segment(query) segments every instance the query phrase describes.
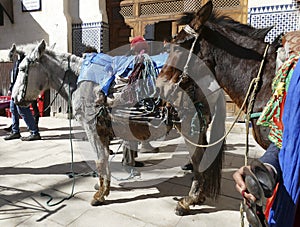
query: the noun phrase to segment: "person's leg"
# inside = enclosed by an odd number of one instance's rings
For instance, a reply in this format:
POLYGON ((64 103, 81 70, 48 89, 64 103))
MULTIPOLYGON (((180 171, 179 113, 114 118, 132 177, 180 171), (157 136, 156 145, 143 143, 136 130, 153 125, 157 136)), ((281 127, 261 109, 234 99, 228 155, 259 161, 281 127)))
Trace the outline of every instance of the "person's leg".
POLYGON ((12 132, 14 133, 18 133, 20 132, 19 125, 19 114, 16 106, 14 102, 13 101, 12 99, 10 102, 10 108, 12 119, 12 132))
POLYGON ((126 166, 142 167, 145 165, 141 162, 135 161, 135 159, 137 156, 138 142, 134 141, 125 141, 124 139, 123 144, 123 155, 122 164, 126 166))
POLYGON ((143 153, 157 153, 159 152, 159 148, 157 147, 153 147, 150 143, 149 141, 142 141, 141 143, 141 147, 140 152, 143 153))
POLYGON ((37 103, 37 100, 35 100, 31 103, 34 113, 34 117, 35 123, 37 126, 38 128, 38 124, 40 115, 37 103))
POLYGON ((8 140, 17 139, 21 137, 20 133, 19 124, 19 116, 16 105, 15 104, 12 99, 10 102, 10 109, 12 116, 12 124, 11 133, 3 139, 8 140))
POLYGON ((29 107, 23 107, 17 106, 18 111, 19 113, 22 117, 26 124, 28 128, 31 133, 32 134, 28 137, 26 137, 22 138, 23 141, 27 141, 36 140, 42 139, 41 138, 39 134, 38 129, 35 123, 33 116, 29 107))

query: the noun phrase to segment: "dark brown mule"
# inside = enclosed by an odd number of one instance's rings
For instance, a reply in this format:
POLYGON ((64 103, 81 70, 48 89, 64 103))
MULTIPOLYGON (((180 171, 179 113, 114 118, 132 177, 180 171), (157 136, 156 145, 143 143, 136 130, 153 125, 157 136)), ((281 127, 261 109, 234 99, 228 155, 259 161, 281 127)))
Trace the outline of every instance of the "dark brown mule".
MULTIPOLYGON (((195 42, 192 52, 210 68, 219 84, 227 93, 238 107, 241 107, 252 79, 257 76, 263 56, 265 50, 267 45, 262 39, 265 34, 269 29, 256 29, 246 25, 237 22, 227 17, 221 16, 214 12, 211 0, 196 13, 191 13, 182 18, 182 23, 186 24, 186 28, 182 29, 173 42, 174 44, 167 62, 161 72, 157 81, 158 86, 164 87, 165 79, 177 82, 182 72, 176 66, 176 61, 178 65, 186 61, 176 46, 180 46, 191 50, 192 43, 195 42), (172 61, 172 65, 168 64, 172 61)), ((271 86, 272 80, 275 74, 277 41, 269 46, 265 63, 263 67, 261 78, 253 109, 253 113, 260 113, 271 96, 271 86)), ((265 149, 269 146, 270 142, 267 136, 269 132, 268 128, 255 125, 258 119, 251 119, 253 130, 253 135, 258 144, 265 149)), ((191 60, 190 65, 194 64, 191 60)))

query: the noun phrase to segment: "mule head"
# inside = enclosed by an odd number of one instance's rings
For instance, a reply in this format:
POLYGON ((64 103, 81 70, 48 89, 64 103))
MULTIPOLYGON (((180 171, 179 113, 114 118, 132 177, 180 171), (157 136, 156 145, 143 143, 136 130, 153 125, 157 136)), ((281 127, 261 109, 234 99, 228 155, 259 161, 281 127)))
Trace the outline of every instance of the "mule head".
POLYGON ((186 25, 178 34, 174 39, 171 44, 170 53, 166 63, 158 76, 157 85, 158 89, 163 97, 169 97, 173 89, 172 85, 181 83, 184 90, 184 82, 190 79, 185 75, 190 74, 190 70, 197 64, 203 64, 195 59, 199 58, 194 53, 196 48, 199 48, 196 43, 203 27, 210 17, 213 9, 213 5, 211 1, 209 1, 195 13, 186 13, 185 15, 179 23, 180 24, 184 24, 186 25), (184 77, 185 81, 182 81, 184 77), (168 83, 164 82, 168 81, 168 83))
MULTIPOLYGON (((39 62, 41 57, 46 49, 46 45, 43 39, 36 47, 26 53, 24 58, 20 61, 15 62, 15 66, 18 69, 13 72, 18 73, 17 78, 13 87, 12 94, 13 99, 16 104, 24 106, 29 105, 31 101, 36 99, 41 92, 41 91, 45 90, 47 84, 49 84, 48 75, 39 62)), ((18 49, 16 46, 16 53, 18 53, 18 49)))

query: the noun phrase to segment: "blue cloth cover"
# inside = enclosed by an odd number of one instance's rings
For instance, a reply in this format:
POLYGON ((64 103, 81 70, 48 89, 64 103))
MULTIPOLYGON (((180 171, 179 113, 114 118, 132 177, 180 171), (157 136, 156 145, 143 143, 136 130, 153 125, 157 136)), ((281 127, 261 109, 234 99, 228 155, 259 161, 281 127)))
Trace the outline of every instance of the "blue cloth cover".
MULTIPOLYGON (((108 91, 112 81, 114 80, 116 76, 128 77, 131 73, 133 69, 135 56, 131 55, 132 56, 115 56, 113 57, 109 55, 102 53, 89 53, 91 54, 86 54, 85 58, 82 64, 80 74, 77 83, 79 83, 86 80, 95 82, 95 83, 99 84, 103 92, 108 96, 108 91)), ((153 61, 155 67, 158 74, 161 69, 165 63, 169 54, 167 53, 151 56, 150 56, 153 61)))

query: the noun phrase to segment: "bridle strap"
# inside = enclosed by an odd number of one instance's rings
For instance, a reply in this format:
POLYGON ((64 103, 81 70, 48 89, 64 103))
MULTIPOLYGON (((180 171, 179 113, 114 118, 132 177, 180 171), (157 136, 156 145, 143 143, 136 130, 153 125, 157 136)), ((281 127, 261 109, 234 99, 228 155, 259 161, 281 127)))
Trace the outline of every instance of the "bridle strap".
POLYGON ((183 29, 185 32, 189 34, 194 36, 198 36, 198 34, 193 28, 188 25, 186 25, 183 29))
POLYGON ((193 36, 194 36, 194 40, 190 49, 189 54, 182 73, 179 77, 179 79, 177 83, 175 83, 175 88, 173 93, 175 93, 175 92, 184 78, 186 78, 188 74, 188 69, 194 49, 196 43, 198 39, 199 35, 193 28, 188 25, 186 25, 183 29, 185 32, 193 36))
POLYGON ((189 34, 193 36, 195 37, 193 38, 195 38, 193 42, 190 50, 189 53, 186 63, 184 67, 182 75, 184 76, 188 75, 188 69, 189 65, 194 49, 196 43, 198 39, 199 35, 195 30, 188 25, 186 25, 183 29, 189 34))

